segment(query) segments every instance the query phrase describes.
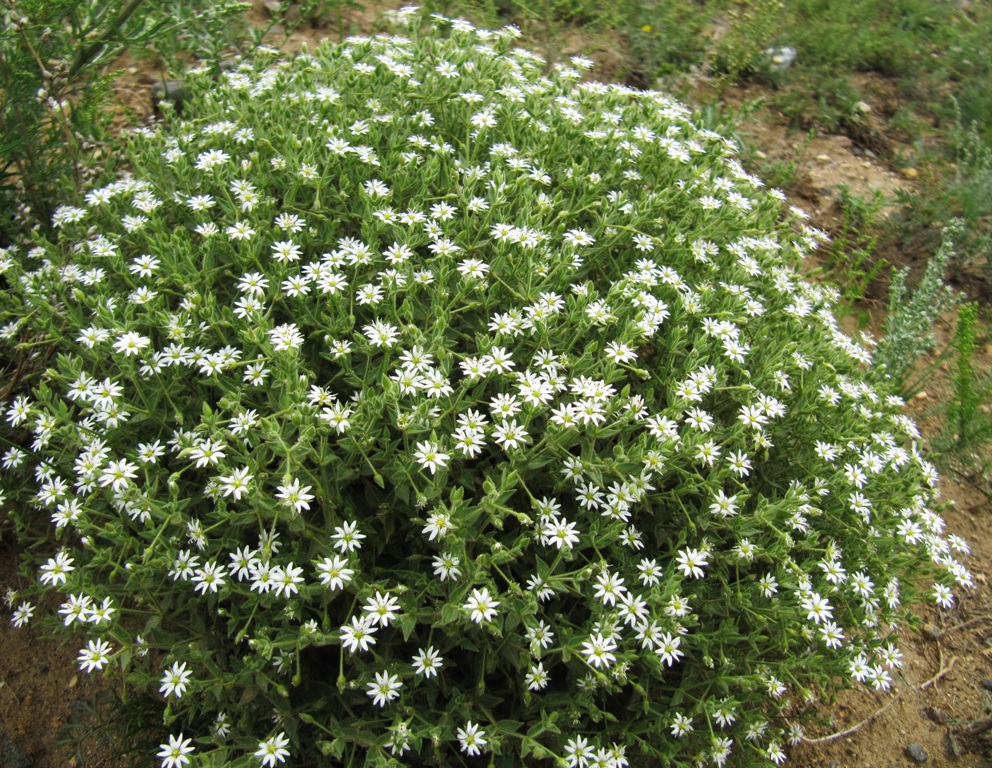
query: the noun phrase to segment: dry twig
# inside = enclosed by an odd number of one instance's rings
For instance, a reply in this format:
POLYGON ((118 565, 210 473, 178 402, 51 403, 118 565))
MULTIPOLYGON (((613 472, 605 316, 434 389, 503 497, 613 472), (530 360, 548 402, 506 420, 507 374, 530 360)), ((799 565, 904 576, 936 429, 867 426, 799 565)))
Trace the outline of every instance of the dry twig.
POLYGON ((937 633, 935 634, 934 639, 938 640, 952 632, 963 629, 985 622, 992 622, 992 617, 983 616, 961 622, 946 629, 942 629, 937 633))
POLYGON ((811 744, 826 743, 851 735, 870 723, 880 716, 892 706, 899 697, 895 695, 886 705, 855 725, 843 731, 838 732, 821 737, 811 739, 806 737, 804 741, 811 744))
POLYGON ((956 656, 951 658, 949 664, 945 667, 942 666, 940 670, 937 674, 919 686, 919 690, 923 690, 938 681, 951 671, 958 659, 956 656))

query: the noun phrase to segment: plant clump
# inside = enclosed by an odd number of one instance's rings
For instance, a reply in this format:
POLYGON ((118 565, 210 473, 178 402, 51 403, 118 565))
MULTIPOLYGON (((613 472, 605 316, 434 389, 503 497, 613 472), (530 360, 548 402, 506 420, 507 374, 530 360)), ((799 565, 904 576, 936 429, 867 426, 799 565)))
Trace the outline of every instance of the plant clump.
POLYGON ((4 251, 8 353, 44 361, 44 370, 5 405, 4 486, 23 539, 38 542, 14 623, 43 622, 77 638, 81 668, 124 677, 130 690, 160 697, 171 734, 157 755, 163 765, 403 764, 599 766, 782 763, 787 743, 801 739, 804 703, 848 683, 885 691, 901 658, 892 632, 924 590, 950 606, 953 586, 970 583, 935 507, 937 477, 898 398, 865 378, 871 352, 841 333, 830 311, 835 292, 803 281, 794 267, 825 238, 737 163, 733 143, 694 124, 691 112, 665 95, 581 80, 586 59, 555 67, 514 45, 514 29, 490 32, 440 17, 422 34, 423 17, 406 10, 409 37, 355 38, 283 61, 267 50, 233 72, 191 71, 187 118, 132 133, 130 174, 55 212, 60 239, 4 251))

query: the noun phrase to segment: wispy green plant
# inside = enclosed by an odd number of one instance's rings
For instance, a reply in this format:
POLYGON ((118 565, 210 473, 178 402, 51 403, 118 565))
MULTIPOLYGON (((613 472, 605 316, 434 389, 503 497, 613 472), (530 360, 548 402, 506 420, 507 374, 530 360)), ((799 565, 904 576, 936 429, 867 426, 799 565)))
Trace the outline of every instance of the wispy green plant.
POLYGON ((785 7, 780 0, 737 0, 729 14, 732 24, 717 46, 714 61, 715 70, 731 80, 765 69, 766 49, 770 46, 781 26, 781 17, 785 7))
POLYGON ((944 275, 955 253, 955 241, 961 237, 964 227, 960 220, 951 220, 944 231, 942 245, 928 263, 923 276, 915 291, 911 292, 907 285, 910 269, 906 267, 894 275, 890 288, 889 306, 884 335, 877 347, 874 357, 877 369, 887 378, 891 378, 904 396, 915 394, 935 370, 943 356, 922 371, 913 372, 918 359, 938 346, 933 326, 939 316, 953 308, 958 300, 953 292, 944 282, 944 275))
POLYGON ((71 703, 67 720, 59 727, 55 742, 56 746, 71 753, 77 765, 85 765, 87 756, 95 753, 116 765, 134 768, 147 765, 147 755, 163 736, 156 701, 149 696, 134 695, 128 690, 126 698, 108 686, 108 689, 95 694, 89 700, 81 699, 71 703))
POLYGON ((655 0, 633 0, 626 3, 626 24, 627 52, 633 77, 647 87, 653 87, 657 78, 684 72, 694 65, 701 64, 705 57, 708 41, 703 29, 710 23, 710 13, 707 7, 692 3, 674 3, 655 0))
POLYGON ((830 278, 839 288, 845 301, 853 303, 864 299, 872 283, 879 277, 886 265, 886 261, 877 254, 876 249, 879 237, 877 226, 878 215, 886 204, 885 195, 876 191, 869 199, 852 194, 845 185, 840 190, 839 206, 842 212, 842 221, 839 231, 834 234, 827 255, 827 267, 830 278))
POLYGON ((956 331, 952 344, 955 355, 953 398, 948 402, 945 433, 938 446, 945 453, 952 453, 955 459, 967 465, 978 464, 985 467, 988 463, 987 450, 992 441, 992 417, 985 408, 992 393, 992 383, 987 376, 979 377, 974 368, 974 354, 977 348, 979 308, 978 303, 970 303, 960 306, 956 331))
POLYGON ((992 148, 984 141, 977 123, 967 123, 957 112, 955 126, 950 138, 955 148, 954 176, 947 186, 948 207, 963 218, 968 226, 967 244, 968 248, 967 258, 961 260, 960 268, 977 268, 987 280, 992 278, 992 148))
MULTIPOLYGON (((107 128, 112 117, 110 106, 112 78, 106 68, 125 50, 156 50, 160 45, 173 51, 188 19, 182 11, 189 4, 181 0, 171 5, 141 0, 5 0, 0 12, 0 209, 6 212, 0 223, 0 235, 10 239, 17 230, 35 226, 47 229, 58 200, 76 200, 83 187, 108 169, 94 162, 95 148, 108 139, 107 128)), ((216 34, 226 18, 245 9, 243 4, 222 1, 195 15, 200 31, 216 34)), ((114 153, 102 152, 104 164, 114 153)))

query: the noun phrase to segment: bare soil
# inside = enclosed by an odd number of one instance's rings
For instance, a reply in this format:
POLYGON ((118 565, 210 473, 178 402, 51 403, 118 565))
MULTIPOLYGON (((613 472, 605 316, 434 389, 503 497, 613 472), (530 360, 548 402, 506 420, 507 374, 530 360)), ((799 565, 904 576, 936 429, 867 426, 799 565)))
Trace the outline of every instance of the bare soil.
MULTIPOLYGON (((973 553, 965 560, 977 583, 972 591, 959 591, 957 606, 947 611, 921 607, 921 631, 907 630, 903 641, 904 665, 890 694, 843 693, 815 710, 819 725, 808 730, 806 742, 792 749, 789 764, 807 768, 893 768, 915 764, 906 747, 915 742, 926 752, 928 765, 969 768, 992 765, 992 507, 986 478, 946 473, 940 488, 949 506, 943 513, 948 529, 969 541, 973 553)), ((127 764, 97 732, 80 741, 59 744, 69 723, 90 723, 80 704, 109 691, 107 680, 78 672, 75 644, 43 637, 36 628, 17 629, 0 620, 0 740, 8 740, 29 757, 34 768, 84 765, 102 768, 122 768, 127 764)), ((812 224, 830 231, 839 220, 838 197, 842 186, 865 198, 878 189, 893 201, 899 189, 913 191, 918 174, 895 167, 892 158, 911 155, 911 148, 899 145, 899 132, 888 128, 886 120, 895 110, 893 90, 881 80, 863 84, 878 97, 864 114, 867 135, 807 135, 790 129, 783 118, 766 108, 753 113, 741 130, 759 160, 795 163, 791 182, 785 190, 792 201, 812 214, 812 224), (868 141, 881 141, 880 151, 865 150, 868 141)), ((554 58, 581 52, 596 61, 595 77, 609 82, 630 71, 623 57, 623 39, 608 29, 593 36, 574 33, 554 41, 554 58)), ((118 64, 119 123, 152 117, 152 85, 164 79, 152 62, 122 59, 118 64)), ((285 48, 313 47, 323 38, 375 31, 378 12, 401 3, 379 3, 374 10, 349 11, 343 28, 305 26, 290 36, 285 48)), ((950 389, 950 374, 945 365, 929 383, 925 396, 914 399, 906 408, 930 436, 943 429, 939 404, 950 389)), ((17 573, 18 552, 8 532, 0 542, 0 592, 24 586, 17 573)), ((733 108, 763 95, 760 88, 750 87, 721 94, 733 108)), ((884 320, 879 302, 865 307, 868 326, 877 333, 884 320)), ((262 25, 268 13, 258 0, 248 19, 262 25)), ((992 354, 987 346, 975 364, 978 370, 992 368, 992 354)), ((942 344, 950 338, 953 326, 950 318, 937 329, 942 344)))

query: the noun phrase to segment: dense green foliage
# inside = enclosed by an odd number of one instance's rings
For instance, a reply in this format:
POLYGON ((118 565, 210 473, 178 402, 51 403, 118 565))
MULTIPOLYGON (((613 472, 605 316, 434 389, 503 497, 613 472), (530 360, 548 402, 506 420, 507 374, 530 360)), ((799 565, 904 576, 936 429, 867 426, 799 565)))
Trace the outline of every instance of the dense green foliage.
MULTIPOLYGON (((132 690, 160 692, 174 734, 158 754, 165 766, 274 764, 332 758, 344 766, 427 761, 499 764, 627 765, 628 761, 778 763, 802 730, 802 702, 851 682, 886 690, 900 658, 892 633, 921 589, 950 606, 952 585, 971 583, 933 506, 937 478, 897 397, 865 380, 871 353, 838 331, 829 289, 804 283, 794 268, 826 238, 737 162, 733 143, 694 124, 687 109, 662 94, 580 81, 583 58, 545 72, 541 58, 513 47, 514 31, 487 32, 455 20, 421 36, 419 16, 407 14, 411 37, 355 38, 285 62, 266 49, 234 72, 192 70, 188 119, 130 134, 130 173, 54 213, 59 239, 7 248, 0 263, 11 290, 3 334, 12 354, 47 360, 28 392, 5 405, 4 484, 25 541, 59 539, 61 549, 37 562, 35 597, 57 592, 58 613, 34 618, 78 637, 81 669, 124 676, 132 690)), ((14 618, 25 625, 38 610, 28 594, 14 618)))

